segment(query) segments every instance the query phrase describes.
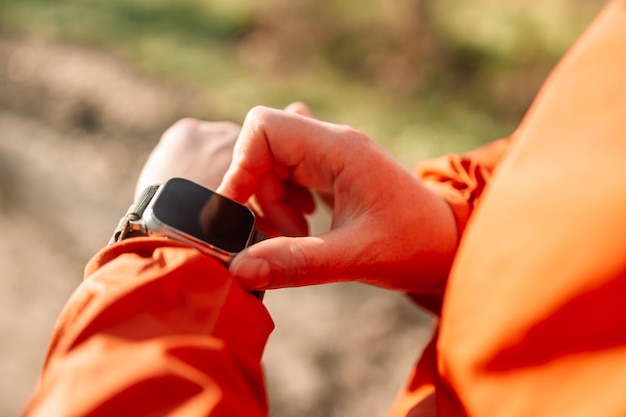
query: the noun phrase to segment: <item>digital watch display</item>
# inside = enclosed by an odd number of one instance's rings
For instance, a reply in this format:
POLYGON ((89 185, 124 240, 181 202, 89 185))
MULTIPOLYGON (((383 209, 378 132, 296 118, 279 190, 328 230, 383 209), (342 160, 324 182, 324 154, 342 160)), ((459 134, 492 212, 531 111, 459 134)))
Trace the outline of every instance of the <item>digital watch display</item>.
POLYGON ((173 178, 160 185, 147 187, 137 202, 130 207, 110 241, 119 241, 132 232, 148 235, 161 235, 185 242, 229 265, 233 257, 251 244, 267 237, 256 229, 255 214, 247 207, 198 184, 182 178, 173 178))

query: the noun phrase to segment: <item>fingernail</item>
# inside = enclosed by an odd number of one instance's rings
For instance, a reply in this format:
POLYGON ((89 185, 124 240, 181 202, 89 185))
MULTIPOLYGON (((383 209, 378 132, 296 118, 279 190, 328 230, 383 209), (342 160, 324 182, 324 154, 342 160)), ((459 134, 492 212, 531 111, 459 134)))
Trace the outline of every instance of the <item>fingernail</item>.
POLYGON ((257 258, 252 258, 248 259, 244 259, 236 263, 233 268, 232 273, 235 277, 244 281, 251 287, 255 288, 262 288, 269 285, 270 279, 270 268, 269 264, 266 260, 257 258))

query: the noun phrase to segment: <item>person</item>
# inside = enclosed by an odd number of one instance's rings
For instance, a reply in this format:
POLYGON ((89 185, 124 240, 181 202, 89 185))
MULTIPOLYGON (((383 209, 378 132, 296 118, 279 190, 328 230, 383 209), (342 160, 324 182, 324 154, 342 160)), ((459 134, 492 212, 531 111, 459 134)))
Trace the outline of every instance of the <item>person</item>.
POLYGON ((87 265, 84 281, 69 300, 54 330, 40 382, 24 414, 28 416, 84 415, 265 416, 268 411, 259 359, 273 323, 262 303, 248 291, 356 280, 405 292, 418 303, 439 315, 439 326, 388 416, 622 416, 626 411, 626 327, 623 318, 626 314, 626 195, 623 184, 626 177, 626 56, 626 0, 612 0, 557 66, 514 134, 465 154, 445 156, 421 163, 412 176, 364 134, 345 126, 318 121, 299 103, 283 111, 261 107, 252 109, 241 127, 186 120, 164 135, 139 178, 139 187, 179 174, 208 185, 207 173, 227 168, 229 156, 217 163, 208 156, 216 149, 230 149, 224 137, 237 138, 231 163, 217 191, 254 208, 274 237, 247 248, 235 258, 228 269, 214 259, 170 238, 132 237, 102 250, 87 265), (303 217, 313 209, 312 192, 318 192, 332 209, 332 225, 329 232, 310 237, 303 217))

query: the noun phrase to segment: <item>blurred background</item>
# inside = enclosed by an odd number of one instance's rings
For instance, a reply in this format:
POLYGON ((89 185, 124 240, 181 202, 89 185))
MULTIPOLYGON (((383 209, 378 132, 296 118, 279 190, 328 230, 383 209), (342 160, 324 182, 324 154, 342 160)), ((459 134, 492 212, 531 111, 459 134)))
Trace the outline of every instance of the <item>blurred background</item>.
MULTIPOLYGON (((148 0, 0 0, 0 416, 19 415, 35 383, 55 318, 80 279, 85 261, 108 240, 109 234, 129 204, 138 171, 163 130, 183 116, 242 122, 248 109, 258 104, 282 107, 297 99, 308 103, 319 118, 356 127, 378 141, 409 169, 416 161, 444 153, 464 151, 513 131, 547 74, 604 3, 598 0, 544 0, 540 2, 480 0, 299 0, 148 0)), ((273 417, 383 416, 429 336, 433 319, 398 294, 357 284, 341 284, 270 292, 265 301, 278 326, 268 345, 265 361, 273 417)), ((327 213, 312 218, 314 232, 327 228, 327 213)))

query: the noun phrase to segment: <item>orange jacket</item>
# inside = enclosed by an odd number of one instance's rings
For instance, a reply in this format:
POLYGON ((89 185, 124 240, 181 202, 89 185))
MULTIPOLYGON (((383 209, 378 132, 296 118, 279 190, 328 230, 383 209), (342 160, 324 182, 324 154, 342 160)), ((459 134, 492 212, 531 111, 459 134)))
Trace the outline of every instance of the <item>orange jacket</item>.
POLYGON ((133 238, 115 245, 101 252, 86 267, 86 278, 69 300, 55 327, 40 381, 25 415, 46 417, 97 416, 260 416, 267 416, 267 404, 260 361, 267 338, 273 327, 269 314, 258 299, 241 288, 218 261, 172 240, 153 238, 133 238))
POLYGON ((486 416, 491 417, 534 416, 626 416, 626 169, 626 0, 612 1, 551 74, 523 122, 510 139, 491 144, 468 155, 443 158, 418 168, 420 174, 450 201, 463 234, 451 274, 439 294, 421 294, 414 297, 441 313, 439 333, 425 352, 403 394, 398 399, 390 416, 486 416))
MULTIPOLYGON (((626 185, 626 0, 614 0, 557 67, 518 130, 510 139, 495 142, 468 154, 441 158, 418 167, 418 174, 451 203, 462 237, 451 275, 434 294, 412 294, 412 298, 441 315, 439 328, 389 415, 393 417, 626 416, 626 301, 626 185)), ((105 249, 87 266, 86 278, 69 301, 55 328, 40 383, 25 414, 29 416, 168 415, 263 416, 268 413, 259 358, 273 325, 261 302, 241 289, 219 263, 184 246, 166 239, 136 238, 105 249)))

